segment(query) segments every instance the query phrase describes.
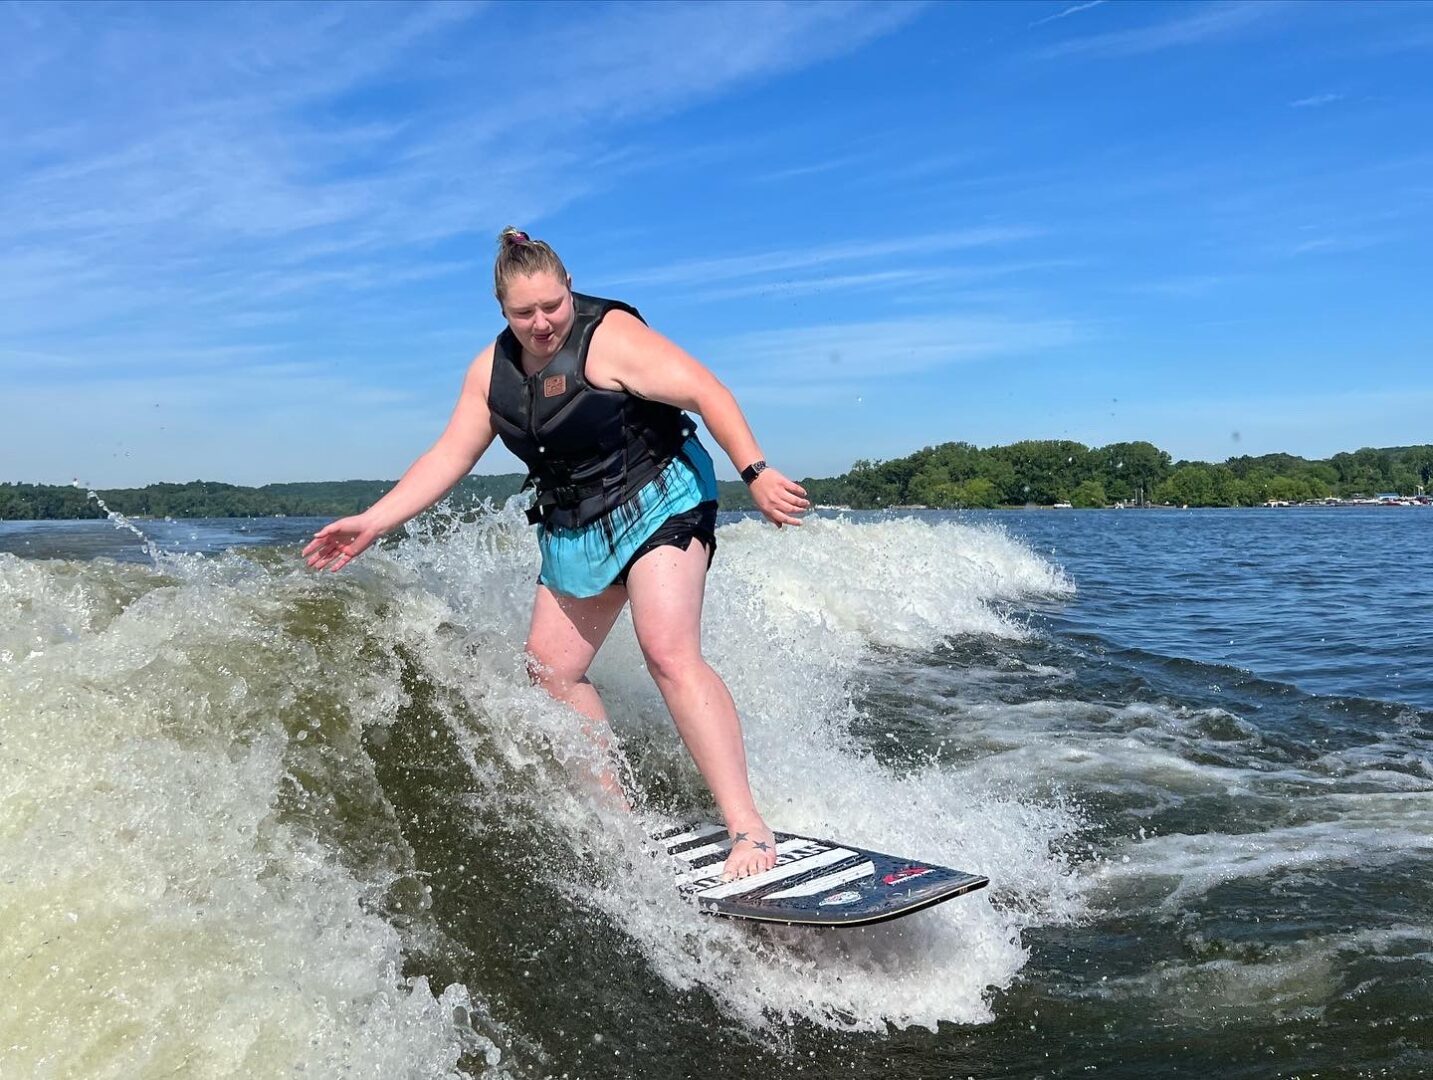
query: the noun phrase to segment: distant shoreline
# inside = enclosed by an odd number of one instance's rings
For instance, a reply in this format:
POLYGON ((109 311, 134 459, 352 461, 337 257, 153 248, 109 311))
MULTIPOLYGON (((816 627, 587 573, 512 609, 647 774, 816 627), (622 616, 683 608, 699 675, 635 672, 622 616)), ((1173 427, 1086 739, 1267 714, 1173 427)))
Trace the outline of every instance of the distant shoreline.
MULTIPOLYGON (((1433 508, 1433 498, 1422 502, 1386 503, 1352 500, 1335 503, 1290 504, 1278 506, 1178 506, 1166 504, 1152 504, 1141 506, 1062 507, 1036 504, 970 508, 957 508, 959 512, 1006 513, 1108 513, 1130 511, 1172 513, 1234 510, 1244 512, 1279 510, 1310 511, 1340 511, 1401 508, 1433 508)), ((332 514, 276 514, 220 515, 197 514, 189 516, 140 514, 115 514, 125 521, 140 524, 162 521, 207 520, 249 521, 294 519, 331 520, 332 514)), ((827 505, 812 506, 812 512, 844 514, 951 512, 951 508, 911 505, 867 508, 827 505)), ((87 517, 52 518, 0 518, 0 526, 74 524, 87 522, 106 525, 115 524, 114 519, 100 514, 87 517)), ((755 513, 755 506, 729 506, 722 502, 721 512, 755 513)))
MULTIPOLYGON (((890 461, 858 461, 842 476, 801 480, 813 505, 859 509, 1181 508, 1376 505, 1410 499, 1427 501, 1433 486, 1433 445, 1361 449, 1318 460, 1283 454, 1235 457, 1218 464, 1173 460, 1169 453, 1148 442, 1116 443, 1094 449, 1069 440, 1031 440, 983 448, 964 442, 945 443, 890 461)), ((182 484, 159 483, 140 488, 88 490, 73 486, 0 483, 0 521, 102 519, 109 513, 152 518, 337 517, 360 513, 393 487, 391 479, 272 484, 253 487, 198 480, 182 484)), ((465 477, 448 497, 461 506, 503 502, 520 491, 524 477, 516 473, 465 477)), ((719 482, 720 502, 728 510, 754 509, 749 490, 739 480, 719 482)))

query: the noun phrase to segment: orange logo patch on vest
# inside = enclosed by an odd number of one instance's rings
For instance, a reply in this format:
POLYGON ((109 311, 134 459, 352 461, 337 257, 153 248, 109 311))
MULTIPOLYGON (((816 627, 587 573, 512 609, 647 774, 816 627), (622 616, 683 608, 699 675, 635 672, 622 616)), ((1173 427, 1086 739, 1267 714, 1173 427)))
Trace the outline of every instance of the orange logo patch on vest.
POLYGON ((543 395, 548 398, 563 395, 566 391, 566 375, 557 375, 545 379, 543 385, 543 395))

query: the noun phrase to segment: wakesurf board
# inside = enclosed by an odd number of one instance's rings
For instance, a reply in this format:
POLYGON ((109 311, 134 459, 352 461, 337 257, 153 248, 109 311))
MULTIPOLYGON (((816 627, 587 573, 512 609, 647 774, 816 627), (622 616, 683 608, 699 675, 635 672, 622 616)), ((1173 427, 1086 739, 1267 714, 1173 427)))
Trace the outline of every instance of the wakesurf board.
POLYGON ((833 927, 866 925, 904 916, 987 886, 990 880, 984 876, 821 839, 781 832, 776 832, 777 862, 773 869, 727 883, 720 877, 730 844, 725 827, 707 822, 669 827, 652 836, 675 861, 678 892, 694 900, 702 911, 715 915, 774 923, 833 927))

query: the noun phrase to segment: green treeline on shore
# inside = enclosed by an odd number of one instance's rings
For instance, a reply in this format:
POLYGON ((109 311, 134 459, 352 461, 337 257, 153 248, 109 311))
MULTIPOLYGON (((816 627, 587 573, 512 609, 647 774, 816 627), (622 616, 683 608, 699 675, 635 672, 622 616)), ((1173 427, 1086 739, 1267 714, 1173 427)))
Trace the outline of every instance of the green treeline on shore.
POLYGON ((1171 455, 1148 442, 1124 442, 1096 448, 1066 440, 1031 440, 982 449, 961 441, 929 447, 909 456, 882 462, 859 461, 842 477, 804 482, 813 502, 867 508, 897 505, 919 505, 944 508, 1071 504, 1077 507, 1102 507, 1116 502, 1218 507, 1261 505, 1271 500, 1297 502, 1391 492, 1414 496, 1433 474, 1433 445, 1377 449, 1366 448, 1317 461, 1282 453, 1234 457, 1220 464, 1171 460, 1171 455))
MULTIPOLYGON (((129 517, 176 518, 229 518, 271 516, 308 517, 339 517, 362 512, 394 486, 394 481, 349 480, 345 481, 290 483, 248 487, 215 482, 161 483, 140 488, 106 489, 95 492, 109 509, 129 517)), ((105 518, 105 513, 86 490, 72 486, 0 483, 0 520, 57 520, 105 518)), ((471 506, 490 499, 499 505, 520 490, 524 474, 467 475, 451 495, 459 506, 471 506)), ((722 506, 739 510, 752 505, 744 483, 720 482, 722 506)))
MULTIPOLYGON (((1170 454, 1147 442, 1118 443, 1096 448, 1066 440, 1031 440, 983 448, 959 441, 926 448, 906 457, 880 462, 860 460, 843 476, 802 480, 813 503, 865 509, 907 505, 953 508, 1070 504, 1092 508, 1118 502, 1197 506, 1258 506, 1272 500, 1295 502, 1391 492, 1409 496, 1429 487, 1433 469, 1433 445, 1356 450, 1318 461, 1285 454, 1233 457, 1220 464, 1171 460, 1170 454)), ((256 488, 200 481, 97 492, 110 509, 129 516, 169 517, 340 516, 360 512, 393 486, 393 481, 355 481, 269 484, 256 488)), ((0 483, 0 520, 100 518, 105 514, 84 490, 67 486, 0 483)), ((522 475, 467 476, 453 494, 464 505, 491 499, 499 503, 519 490, 522 475)), ((723 508, 742 509, 752 506, 746 487, 737 481, 720 484, 723 508)))
MULTIPOLYGON (((111 510, 128 516, 166 518, 289 516, 339 517, 361 512, 394 486, 394 481, 351 480, 347 481, 291 483, 248 487, 215 482, 161 483, 139 488, 101 490, 96 493, 111 510)), ((0 520, 20 520, 104 518, 104 512, 86 490, 77 487, 0 483, 0 520)), ((494 476, 472 475, 465 477, 453 494, 464 504, 492 498, 499 502, 518 491, 523 478, 520 473, 494 476)))

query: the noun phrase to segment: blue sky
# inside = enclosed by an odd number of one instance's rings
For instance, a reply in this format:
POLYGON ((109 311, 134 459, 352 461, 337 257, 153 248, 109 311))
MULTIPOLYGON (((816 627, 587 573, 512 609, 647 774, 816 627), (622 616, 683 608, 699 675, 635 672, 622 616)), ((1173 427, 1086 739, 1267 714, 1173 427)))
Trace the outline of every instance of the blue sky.
MULTIPOLYGON (((741 400, 771 461, 792 475, 827 475, 943 441, 1067 437, 1093 445, 1142 437, 1192 459, 1284 450, 1316 457, 1360 446, 1433 441, 1433 390, 1427 376, 1433 333, 1433 4, 1064 3, 978 5, 280 5, 0 5, 0 479, 123 485, 202 478, 238 482, 395 477, 442 429, 468 360, 502 326, 490 290, 494 234, 512 222, 555 244, 582 290, 624 298, 716 371, 741 400)), ((495 448, 477 471, 513 471, 517 463, 495 448)))

